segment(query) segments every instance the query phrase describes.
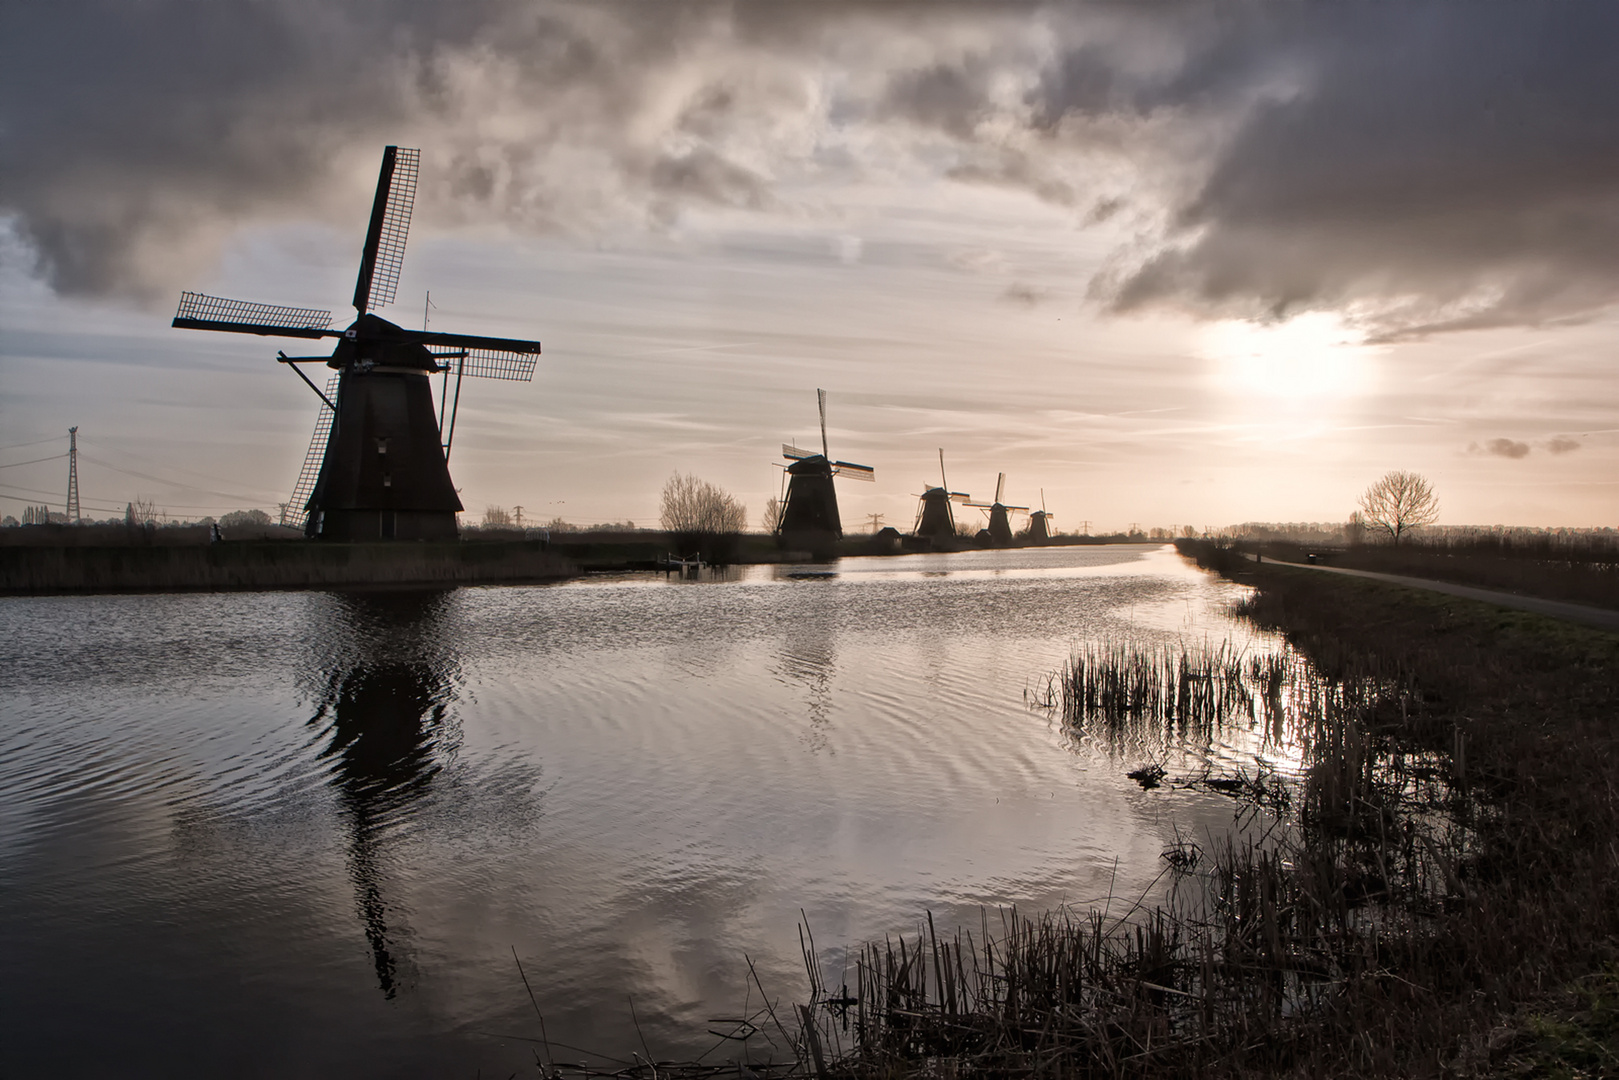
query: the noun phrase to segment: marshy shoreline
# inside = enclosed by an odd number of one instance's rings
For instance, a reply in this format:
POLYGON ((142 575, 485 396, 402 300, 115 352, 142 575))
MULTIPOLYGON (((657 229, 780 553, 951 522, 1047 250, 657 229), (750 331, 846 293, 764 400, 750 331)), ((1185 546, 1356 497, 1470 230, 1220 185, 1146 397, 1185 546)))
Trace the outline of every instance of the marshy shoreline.
POLYGON ((1619 983, 1619 747, 1619 636, 1461 599, 1247 560, 1214 543, 1179 542, 1181 554, 1254 589, 1238 613, 1284 636, 1310 673, 1223 653, 1178 657, 1105 648, 1078 655, 1047 691, 1061 724, 1122 748, 1116 760, 1147 788, 1150 735, 1203 730, 1245 713, 1258 726, 1290 709, 1303 755, 1297 782, 1287 787, 1252 776, 1225 777, 1232 797, 1275 811, 1288 824, 1260 842, 1173 846, 1163 857, 1188 887, 1155 909, 989 915, 971 931, 925 924, 917 934, 867 945, 849 986, 829 986, 809 948, 810 1004, 799 1007, 796 1051, 802 1072, 828 1077, 981 1076, 1387 1076, 1612 1075, 1619 1058, 1614 1002, 1619 983))

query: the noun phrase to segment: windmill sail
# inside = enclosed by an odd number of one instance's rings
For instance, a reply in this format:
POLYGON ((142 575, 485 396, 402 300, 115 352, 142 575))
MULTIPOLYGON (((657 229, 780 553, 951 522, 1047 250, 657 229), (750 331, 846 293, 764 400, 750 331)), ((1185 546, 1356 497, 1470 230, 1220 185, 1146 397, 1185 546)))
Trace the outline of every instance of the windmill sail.
POLYGON ((180 303, 171 325, 177 328, 216 330, 274 336, 310 338, 337 336, 338 332, 329 329, 333 316, 329 310, 292 307, 241 301, 187 291, 182 293, 180 303))
POLYGON ((389 146, 385 148, 353 302, 360 314, 393 301, 403 260, 416 191, 419 165, 420 150, 389 146))
POLYGON ((874 468, 867 466, 841 461, 832 462, 832 472, 836 475, 859 481, 875 482, 874 468))
MULTIPOLYGON (((335 412, 323 402, 318 411, 314 431, 301 469, 291 496, 283 509, 279 523, 283 526, 303 527, 308 501, 318 477, 335 412)), ((335 401, 341 379, 341 374, 333 374, 327 381, 325 392, 327 401, 335 401)))
POLYGON ((507 350, 481 349, 470 349, 451 353, 434 353, 435 359, 460 361, 460 373, 470 377, 526 382, 531 381, 537 365, 536 353, 520 353, 507 350))

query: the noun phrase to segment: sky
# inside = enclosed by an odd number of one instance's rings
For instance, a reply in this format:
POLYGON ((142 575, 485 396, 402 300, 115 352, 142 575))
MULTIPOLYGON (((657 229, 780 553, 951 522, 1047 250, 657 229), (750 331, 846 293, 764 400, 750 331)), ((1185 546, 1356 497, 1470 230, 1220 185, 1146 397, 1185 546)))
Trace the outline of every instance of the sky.
POLYGON ((1426 474, 1448 524, 1609 527, 1619 515, 1619 390, 1608 376, 1619 339, 1619 87, 1610 70, 1619 12, 1613 5, 860 3, 247 0, 221 4, 73 0, 0 6, 0 515, 65 502, 67 429, 78 424, 85 513, 107 517, 137 497, 187 519, 287 500, 320 403, 274 356, 304 343, 170 329, 180 289, 346 313, 383 145, 420 147, 423 177, 396 303, 379 314, 413 327, 540 339, 546 348, 533 383, 467 381, 449 465, 471 521, 489 506, 523 506, 525 519, 656 524, 659 491, 672 473, 690 473, 733 492, 757 522, 781 483, 781 443, 818 440, 815 389, 826 389, 831 454, 876 468, 876 484, 839 483, 845 527, 911 526, 922 486, 938 482, 941 448, 951 487, 986 499, 1004 471, 1007 501, 1050 508, 1061 530, 1346 519, 1364 487, 1391 468, 1426 474))

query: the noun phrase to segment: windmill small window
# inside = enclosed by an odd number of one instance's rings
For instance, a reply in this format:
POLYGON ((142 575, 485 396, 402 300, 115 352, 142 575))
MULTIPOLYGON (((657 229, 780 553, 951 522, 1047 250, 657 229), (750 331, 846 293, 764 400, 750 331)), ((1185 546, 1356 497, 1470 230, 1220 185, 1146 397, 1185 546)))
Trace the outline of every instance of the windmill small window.
POLYGON ((379 456, 385 456, 388 451, 389 438, 385 437, 380 437, 375 440, 377 447, 377 452, 379 456))

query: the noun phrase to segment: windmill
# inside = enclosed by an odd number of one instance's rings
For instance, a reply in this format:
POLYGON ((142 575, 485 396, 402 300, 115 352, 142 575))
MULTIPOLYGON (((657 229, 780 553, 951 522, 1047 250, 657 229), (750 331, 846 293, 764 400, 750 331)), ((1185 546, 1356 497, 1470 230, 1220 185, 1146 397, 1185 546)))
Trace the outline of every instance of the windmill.
POLYGON ((965 492, 950 492, 945 474, 944 457, 942 447, 939 451, 941 475, 941 486, 926 488, 920 496, 917 517, 912 531, 916 537, 930 539, 936 543, 941 540, 952 541, 955 536, 955 524, 952 510, 950 505, 952 501, 965 503, 971 497, 965 492))
POLYGON ((826 431, 826 392, 817 390, 823 448, 820 454, 802 450, 790 444, 783 444, 783 456, 793 463, 787 467, 788 487, 777 531, 784 540, 811 543, 840 538, 842 531, 833 479, 834 475, 856 480, 875 482, 874 468, 830 459, 826 431))
POLYGON ((1010 545, 1012 538, 1012 532, 1009 521, 1009 513, 1027 513, 1029 508, 1025 506, 1010 506, 1002 503, 1005 477, 1004 472, 998 474, 995 497, 992 503, 984 503, 967 501, 964 505, 988 511, 989 519, 987 530, 991 542, 999 546, 1010 545))
POLYGON ((302 508, 306 536, 342 541, 386 539, 455 539, 457 513, 463 509, 446 467, 463 376, 525 382, 531 380, 541 347, 536 341, 410 330, 378 317, 373 310, 394 300, 417 186, 419 150, 387 146, 384 153, 353 300, 358 318, 344 330, 331 329, 332 312, 237 301, 184 291, 173 327, 306 339, 338 339, 331 356, 295 357, 278 354, 321 398, 330 415, 319 467, 302 508), (322 361, 337 372, 335 398, 317 386, 297 365, 322 361), (434 416, 432 374, 445 376, 438 417, 434 416), (445 426, 443 405, 453 372, 455 402, 445 426))
POLYGON ((1054 515, 1046 511, 1042 487, 1041 492, 1041 510, 1031 513, 1029 519, 1029 541, 1033 544, 1042 544, 1048 542, 1052 536, 1050 526, 1054 515))

